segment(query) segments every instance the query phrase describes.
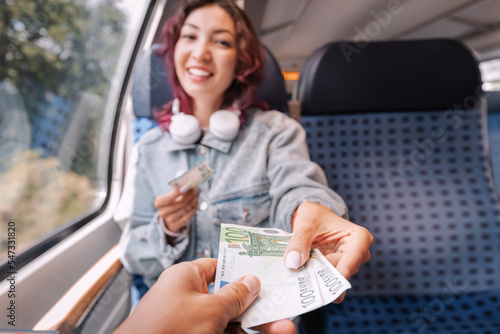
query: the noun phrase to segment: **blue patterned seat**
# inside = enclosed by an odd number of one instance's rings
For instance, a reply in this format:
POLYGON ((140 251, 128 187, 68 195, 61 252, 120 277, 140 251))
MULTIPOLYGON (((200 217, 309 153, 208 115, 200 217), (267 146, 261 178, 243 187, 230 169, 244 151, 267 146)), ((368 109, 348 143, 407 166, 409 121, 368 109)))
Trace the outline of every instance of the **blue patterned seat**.
POLYGON ((498 315, 500 311, 500 300, 498 292, 472 293, 462 293, 456 296, 451 293, 444 300, 434 295, 403 295, 350 297, 334 310, 327 307, 307 315, 308 333, 376 334, 400 334, 413 333, 452 334, 472 334, 483 333, 494 334, 499 332, 500 322, 498 315))
POLYGON ((399 42, 373 42, 361 50, 355 43, 331 43, 316 51, 304 66, 298 86, 296 98, 302 100, 302 123, 306 129, 311 158, 324 168, 330 187, 339 193, 347 203, 352 221, 368 228, 374 236, 375 242, 371 249, 372 258, 351 280, 353 287, 343 303, 330 305, 302 317, 302 326, 309 333, 500 333, 500 205, 491 180, 490 159, 483 141, 486 137, 485 116, 480 110, 481 83, 477 65, 467 49, 457 42, 445 40, 399 42), (345 53, 356 49, 360 52, 345 53))
POLYGON ((134 143, 138 141, 144 133, 156 126, 156 122, 153 120, 149 118, 145 117, 136 117, 133 122, 133 126, 134 132, 133 136, 134 138, 134 143))

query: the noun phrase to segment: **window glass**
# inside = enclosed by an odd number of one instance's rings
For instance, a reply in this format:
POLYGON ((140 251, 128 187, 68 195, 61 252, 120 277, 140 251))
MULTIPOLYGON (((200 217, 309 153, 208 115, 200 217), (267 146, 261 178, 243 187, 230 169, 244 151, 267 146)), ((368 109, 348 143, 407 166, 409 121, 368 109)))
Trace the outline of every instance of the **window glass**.
POLYGON ((480 68, 482 76, 483 83, 483 89, 486 91, 500 91, 500 59, 496 59, 487 61, 480 63, 480 68))
POLYGON ((0 256, 0 264, 7 260, 8 226, 15 226, 16 254, 99 207, 105 200, 110 139, 114 114, 118 101, 122 81, 148 2, 131 0, 5 0, 0 2, 0 256))

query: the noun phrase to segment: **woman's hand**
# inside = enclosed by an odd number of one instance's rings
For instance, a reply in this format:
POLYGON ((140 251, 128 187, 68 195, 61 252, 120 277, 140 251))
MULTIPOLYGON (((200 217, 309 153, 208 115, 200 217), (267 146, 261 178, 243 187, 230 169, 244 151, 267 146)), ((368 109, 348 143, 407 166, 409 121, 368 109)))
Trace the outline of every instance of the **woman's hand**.
POLYGON ((154 203, 155 206, 158 211, 160 217, 162 217, 166 227, 169 231, 176 232, 180 231, 184 227, 188 225, 192 217, 196 214, 200 192, 198 188, 191 189, 185 193, 181 193, 181 188, 178 187, 167 193, 157 196, 154 203))
MULTIPOLYGON (((367 229, 350 222, 334 213, 329 209, 317 203, 309 202, 304 202, 298 207, 293 228, 293 235, 288 244, 284 258, 286 259, 285 264, 287 268, 295 269, 303 265, 308 259, 311 246, 318 248, 346 279, 350 279, 350 277, 358 271, 361 264, 369 260, 371 256, 368 248, 373 244, 373 237, 367 229)), ((345 293, 334 302, 339 303, 343 300, 345 293)))

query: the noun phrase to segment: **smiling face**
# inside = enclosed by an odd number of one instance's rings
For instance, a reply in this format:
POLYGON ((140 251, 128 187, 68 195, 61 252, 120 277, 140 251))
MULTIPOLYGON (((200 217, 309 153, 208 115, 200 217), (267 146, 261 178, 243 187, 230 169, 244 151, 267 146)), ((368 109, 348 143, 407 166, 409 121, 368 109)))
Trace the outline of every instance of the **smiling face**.
POLYGON ((192 12, 186 19, 180 31, 179 38, 175 46, 174 56, 175 70, 180 83, 187 94, 195 100, 216 99, 219 104, 223 102, 224 93, 231 84, 234 78, 237 61, 236 36, 234 22, 227 12, 217 5, 208 5, 192 12))

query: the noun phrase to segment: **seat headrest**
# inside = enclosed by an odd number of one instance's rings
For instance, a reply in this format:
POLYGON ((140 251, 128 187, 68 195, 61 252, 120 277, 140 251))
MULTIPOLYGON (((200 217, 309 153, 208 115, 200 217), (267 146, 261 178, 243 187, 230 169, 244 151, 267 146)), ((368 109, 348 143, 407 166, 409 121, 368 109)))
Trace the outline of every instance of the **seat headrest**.
POLYGON ((439 39, 386 42, 371 42, 365 45, 352 42, 336 42, 327 44, 314 52, 304 64, 294 98, 302 101, 302 115, 388 111, 412 111, 462 109, 476 108, 483 93, 480 73, 477 62, 468 49, 458 41, 439 39))
POLYGON ((490 91, 486 93, 486 97, 488 112, 488 114, 500 114, 500 91, 490 91))
MULTIPOLYGON (((138 117, 145 117, 152 118, 152 111, 154 107, 159 108, 166 103, 174 98, 170 83, 168 79, 168 71, 162 60, 156 55, 155 50, 159 48, 160 44, 154 44, 141 55, 133 74, 132 95, 134 114, 138 117)), ((267 48, 263 45, 264 55, 264 67, 265 77, 256 94, 255 101, 263 101, 268 103, 271 109, 286 112, 287 104, 287 99, 284 79, 279 66, 275 58, 267 48)))

